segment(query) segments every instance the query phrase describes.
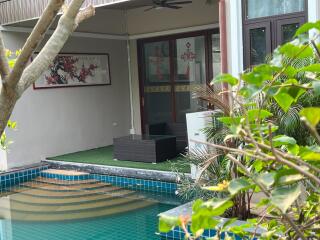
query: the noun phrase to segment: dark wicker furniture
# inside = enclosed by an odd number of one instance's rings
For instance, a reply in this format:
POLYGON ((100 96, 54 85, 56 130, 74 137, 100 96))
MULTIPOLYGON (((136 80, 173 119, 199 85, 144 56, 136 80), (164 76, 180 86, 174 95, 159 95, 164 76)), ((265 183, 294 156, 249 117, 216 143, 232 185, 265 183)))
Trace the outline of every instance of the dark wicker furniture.
POLYGON ((177 153, 185 153, 187 145, 187 131, 186 124, 184 123, 157 123, 155 124, 151 124, 146 126, 146 134, 151 135, 169 135, 176 136, 176 145, 177 153))
POLYGON ((130 135, 125 137, 115 138, 114 141, 114 158, 118 160, 124 160, 153 163, 162 162, 172 158, 176 156, 176 136, 160 135, 130 135))

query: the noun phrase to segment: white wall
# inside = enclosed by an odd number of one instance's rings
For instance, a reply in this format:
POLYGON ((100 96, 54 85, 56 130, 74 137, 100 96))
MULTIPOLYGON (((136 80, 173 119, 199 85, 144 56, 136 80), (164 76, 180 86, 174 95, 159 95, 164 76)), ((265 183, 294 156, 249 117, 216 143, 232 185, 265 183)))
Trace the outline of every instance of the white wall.
MULTIPOLYGON (((125 135, 129 134, 130 124, 130 112, 127 55, 127 50, 125 41, 118 41, 78 38, 72 38, 67 43, 62 52, 97 53, 109 53, 112 85, 108 86, 83 87, 37 90, 28 89, 19 101, 15 108, 11 119, 18 122, 18 130, 14 132, 8 131, 8 137, 14 141, 10 148, 8 155, 8 167, 10 168, 38 162, 43 158, 56 155, 62 154, 104 146, 112 144, 113 137, 125 135)), ((27 35, 20 33, 4 33, 5 42, 7 47, 13 50, 21 47, 27 35)))

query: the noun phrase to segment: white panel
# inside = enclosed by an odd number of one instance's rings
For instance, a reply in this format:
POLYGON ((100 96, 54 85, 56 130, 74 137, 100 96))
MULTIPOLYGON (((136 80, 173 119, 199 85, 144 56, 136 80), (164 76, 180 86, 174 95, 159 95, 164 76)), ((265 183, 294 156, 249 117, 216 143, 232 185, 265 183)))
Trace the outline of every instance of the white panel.
MULTIPOLYGON (((186 114, 187 123, 188 139, 188 148, 191 153, 194 149, 207 149, 207 147, 203 144, 196 142, 197 141, 202 142, 206 142, 207 139, 205 134, 203 133, 202 129, 204 129, 212 120, 212 111, 206 111, 202 112, 190 113, 186 114)), ((192 165, 191 168, 191 175, 193 179, 196 179, 198 176, 199 169, 192 165)))

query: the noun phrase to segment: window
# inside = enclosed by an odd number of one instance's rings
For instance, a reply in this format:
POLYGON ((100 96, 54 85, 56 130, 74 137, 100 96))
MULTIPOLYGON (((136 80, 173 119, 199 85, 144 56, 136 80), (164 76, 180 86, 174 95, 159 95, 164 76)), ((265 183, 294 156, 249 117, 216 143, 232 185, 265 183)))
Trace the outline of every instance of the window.
POLYGON ((291 41, 296 31, 302 24, 306 22, 306 0, 243 0, 243 8, 244 12, 243 23, 244 49, 244 58, 245 68, 247 68, 263 63, 276 47, 284 43, 291 41))
POLYGON ((305 9, 305 4, 304 0, 247 0, 247 19, 251 19, 263 17, 267 17, 292 13, 303 12, 305 9))

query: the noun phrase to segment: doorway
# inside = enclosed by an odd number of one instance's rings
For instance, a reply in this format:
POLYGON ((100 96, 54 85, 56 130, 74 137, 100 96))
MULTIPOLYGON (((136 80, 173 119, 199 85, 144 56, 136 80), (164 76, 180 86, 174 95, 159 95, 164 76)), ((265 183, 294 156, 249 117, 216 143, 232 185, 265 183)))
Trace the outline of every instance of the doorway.
POLYGON ((218 28, 210 30, 166 36, 154 38, 142 39, 138 41, 139 61, 140 95, 142 127, 143 133, 149 133, 150 126, 162 124, 166 124, 175 135, 181 135, 181 149, 186 143, 186 113, 201 111, 205 110, 205 106, 202 106, 197 100, 193 98, 193 92, 199 85, 205 85, 211 81, 214 76, 220 73, 220 41, 218 28))

